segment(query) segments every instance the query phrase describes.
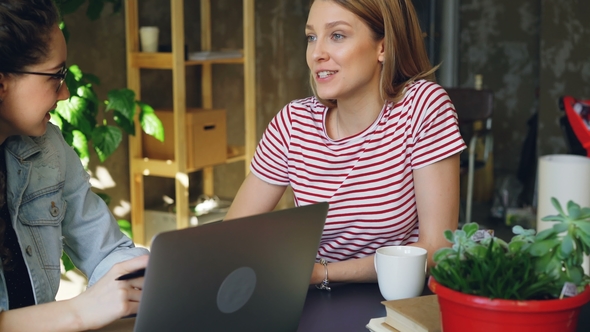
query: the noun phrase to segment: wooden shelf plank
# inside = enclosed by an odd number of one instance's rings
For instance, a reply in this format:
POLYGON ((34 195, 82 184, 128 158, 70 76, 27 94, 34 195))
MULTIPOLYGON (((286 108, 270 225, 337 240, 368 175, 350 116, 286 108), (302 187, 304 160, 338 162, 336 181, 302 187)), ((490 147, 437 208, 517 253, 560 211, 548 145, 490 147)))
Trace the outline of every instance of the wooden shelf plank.
MULTIPOLYGON (((136 52, 132 52, 130 59, 130 66, 134 68, 157 69, 172 69, 172 59, 173 61, 172 53, 168 52, 152 53, 136 52)), ((235 58, 225 58, 202 60, 189 60, 185 61, 185 66, 191 66, 209 64, 244 64, 244 57, 237 57, 235 58)))
MULTIPOLYGON (((178 172, 177 163, 173 160, 161 160, 150 158, 133 158, 133 172, 138 174, 167 177, 170 178, 174 178, 178 172)), ((229 146, 227 150, 228 155, 227 156, 226 164, 245 160, 245 155, 244 146, 229 146)), ((204 169, 202 168, 185 168, 188 173, 204 169)))
POLYGON ((131 61, 130 66, 136 68, 164 69, 172 69, 172 65, 173 61, 172 53, 168 52, 153 53, 137 52, 131 52, 131 61))
POLYGON ((235 58, 221 58, 217 59, 199 60, 188 60, 185 62, 186 66, 198 65, 209 64, 243 64, 244 62, 244 58, 242 57, 237 57, 235 58))
POLYGON ((152 175, 166 177, 175 177, 178 171, 176 162, 172 160, 160 160, 145 158, 134 158, 132 165, 132 171, 135 173, 139 173, 145 175, 152 175))

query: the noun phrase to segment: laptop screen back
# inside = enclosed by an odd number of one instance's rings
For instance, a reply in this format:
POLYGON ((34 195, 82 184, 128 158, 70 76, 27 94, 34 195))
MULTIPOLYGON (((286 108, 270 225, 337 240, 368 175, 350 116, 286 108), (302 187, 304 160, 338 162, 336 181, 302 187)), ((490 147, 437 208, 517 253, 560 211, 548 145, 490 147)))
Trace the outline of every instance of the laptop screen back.
POLYGON ((296 331, 299 322, 328 209, 327 202, 310 205, 185 229, 161 233, 154 237, 141 301, 135 324, 135 331, 296 331))

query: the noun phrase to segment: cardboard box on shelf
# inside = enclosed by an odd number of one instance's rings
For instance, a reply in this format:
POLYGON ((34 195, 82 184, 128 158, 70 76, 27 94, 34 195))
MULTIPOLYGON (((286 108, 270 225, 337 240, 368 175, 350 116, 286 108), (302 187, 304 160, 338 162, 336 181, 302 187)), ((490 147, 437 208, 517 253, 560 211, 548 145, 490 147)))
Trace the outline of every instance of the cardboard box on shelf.
MULTIPOLYGON (((226 114, 225 110, 219 109, 209 109, 187 108, 185 125, 187 162, 186 167, 191 170, 195 170, 207 166, 225 163, 227 156, 226 114)), ((165 138, 163 143, 142 132, 143 157, 161 160, 174 160, 174 145, 175 147, 173 112, 170 109, 156 110, 156 114, 162 122, 165 132, 165 138)))

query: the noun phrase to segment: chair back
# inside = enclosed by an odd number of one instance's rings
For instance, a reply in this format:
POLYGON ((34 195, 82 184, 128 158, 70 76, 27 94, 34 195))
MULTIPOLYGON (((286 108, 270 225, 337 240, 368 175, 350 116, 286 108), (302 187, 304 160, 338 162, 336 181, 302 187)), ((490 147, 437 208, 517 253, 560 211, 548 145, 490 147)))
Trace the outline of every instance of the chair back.
POLYGON ((492 116, 494 96, 492 90, 477 90, 473 88, 445 88, 453 104, 458 115, 459 123, 471 123, 475 121, 486 120, 492 116))

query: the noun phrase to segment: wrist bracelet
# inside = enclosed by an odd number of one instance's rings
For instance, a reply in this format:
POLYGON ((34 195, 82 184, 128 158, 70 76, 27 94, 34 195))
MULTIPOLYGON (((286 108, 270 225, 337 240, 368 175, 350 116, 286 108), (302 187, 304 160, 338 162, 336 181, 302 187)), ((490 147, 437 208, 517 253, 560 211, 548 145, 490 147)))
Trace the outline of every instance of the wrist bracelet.
POLYGON ((319 262, 320 264, 324 266, 325 272, 325 277, 321 282, 321 283, 316 285, 316 288, 322 290, 331 291, 331 287, 329 287, 328 271, 327 264, 328 266, 328 262, 323 258, 321 258, 319 262))

